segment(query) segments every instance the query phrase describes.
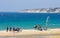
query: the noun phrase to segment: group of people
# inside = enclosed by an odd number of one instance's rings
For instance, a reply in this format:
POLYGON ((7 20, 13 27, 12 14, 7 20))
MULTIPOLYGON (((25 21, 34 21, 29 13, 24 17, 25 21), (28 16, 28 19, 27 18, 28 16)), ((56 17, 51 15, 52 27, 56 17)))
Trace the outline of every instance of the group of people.
POLYGON ((42 26, 40 25, 37 26, 36 24, 34 27, 34 29, 38 29, 38 30, 42 31, 42 26))
MULTIPOLYGON (((15 31, 19 32, 21 29, 17 27, 15 28, 16 27, 11 28, 13 27, 7 27, 6 29, 7 33, 9 31, 15 31)), ((35 31, 36 29, 42 31, 42 26, 40 25, 35 25, 34 27, 35 31)), ((47 28, 44 29, 47 30, 47 28)))
POLYGON ((11 28, 7 27, 6 31, 7 29, 7 33, 9 31, 15 31, 19 32, 20 28, 17 27, 17 28, 12 27, 14 28, 10 27, 11 28))

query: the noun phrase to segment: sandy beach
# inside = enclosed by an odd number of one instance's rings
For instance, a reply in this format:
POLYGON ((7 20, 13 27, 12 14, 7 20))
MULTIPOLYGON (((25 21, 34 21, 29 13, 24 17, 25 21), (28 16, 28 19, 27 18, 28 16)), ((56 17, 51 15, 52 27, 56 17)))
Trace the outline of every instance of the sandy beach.
POLYGON ((6 37, 17 37, 30 38, 39 38, 39 37, 43 38, 47 37, 45 38, 60 38, 60 28, 58 29, 48 29, 46 32, 45 30, 41 31, 32 29, 29 29, 23 30, 19 32, 15 32, 11 31, 12 32, 8 31, 10 32, 3 31, 0 31, 0 37, 3 37, 1 36, 6 37))

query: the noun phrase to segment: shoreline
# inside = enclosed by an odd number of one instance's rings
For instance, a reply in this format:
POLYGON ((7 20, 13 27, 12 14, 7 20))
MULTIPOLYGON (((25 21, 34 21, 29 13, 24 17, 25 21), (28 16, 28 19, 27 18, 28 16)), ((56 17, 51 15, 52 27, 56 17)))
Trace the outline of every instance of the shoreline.
POLYGON ((26 36, 30 35, 28 36, 35 35, 41 35, 39 36, 44 35, 60 35, 60 28, 55 28, 57 29, 49 29, 45 31, 46 30, 41 31, 32 29, 23 29, 22 31, 16 32, 11 31, 10 33, 10 31, 8 32, 4 31, 6 30, 0 31, 0 36, 26 36))

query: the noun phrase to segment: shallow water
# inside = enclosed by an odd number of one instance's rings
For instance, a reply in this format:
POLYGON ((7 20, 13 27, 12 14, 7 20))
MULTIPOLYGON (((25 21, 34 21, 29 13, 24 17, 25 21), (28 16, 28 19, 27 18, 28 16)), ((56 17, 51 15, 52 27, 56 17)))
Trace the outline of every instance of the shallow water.
POLYGON ((60 13, 22 13, 14 12, 16 13, 10 12, 4 12, 2 13, 1 11, 0 16, 0 30, 5 30, 7 26, 8 27, 19 27, 25 29, 33 29, 34 25, 39 25, 40 24, 44 29, 46 26, 46 20, 49 15, 48 26, 48 28, 60 28, 60 13))

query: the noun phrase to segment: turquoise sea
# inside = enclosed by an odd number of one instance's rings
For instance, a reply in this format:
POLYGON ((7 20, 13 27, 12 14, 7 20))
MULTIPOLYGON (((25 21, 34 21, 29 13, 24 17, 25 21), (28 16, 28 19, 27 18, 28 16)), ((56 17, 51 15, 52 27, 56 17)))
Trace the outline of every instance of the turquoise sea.
POLYGON ((48 28, 60 28, 60 13, 23 13, 19 12, 21 13, 17 12, 0 12, 0 30, 5 30, 7 26, 8 27, 19 27, 25 29, 33 29, 34 25, 39 25, 40 24, 44 29, 46 26, 46 20, 49 15, 48 24, 48 28))

